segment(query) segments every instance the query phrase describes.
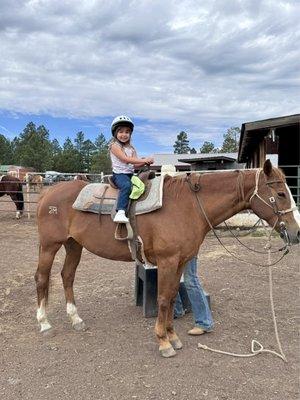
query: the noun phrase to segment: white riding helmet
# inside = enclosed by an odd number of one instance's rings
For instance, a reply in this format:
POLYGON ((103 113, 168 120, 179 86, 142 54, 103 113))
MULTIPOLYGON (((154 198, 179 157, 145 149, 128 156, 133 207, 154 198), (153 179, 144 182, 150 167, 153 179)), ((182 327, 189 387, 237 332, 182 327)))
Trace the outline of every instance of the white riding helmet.
POLYGON ((130 128, 133 132, 134 126, 134 125, 132 121, 129 117, 122 115, 123 116, 118 116, 113 119, 111 126, 111 131, 113 136, 115 135, 116 129, 120 126, 126 126, 130 128))

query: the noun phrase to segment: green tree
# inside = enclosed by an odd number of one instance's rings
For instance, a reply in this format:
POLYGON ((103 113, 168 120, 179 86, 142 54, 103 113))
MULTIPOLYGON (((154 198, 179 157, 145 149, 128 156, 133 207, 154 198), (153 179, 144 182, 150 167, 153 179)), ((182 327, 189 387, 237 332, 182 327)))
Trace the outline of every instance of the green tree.
POLYGON ((12 164, 13 162, 13 148, 12 144, 9 139, 7 139, 4 135, 0 134, 0 164, 7 164, 5 165, 12 164))
POLYGON ((212 142, 206 141, 205 141, 200 149, 200 153, 210 153, 214 151, 215 147, 215 146, 212 142))
POLYGON ((71 173, 76 172, 82 172, 77 169, 80 167, 81 161, 80 154, 74 145, 69 137, 64 142, 62 151, 57 161, 57 169, 61 172, 67 172, 71 173))
POLYGON ((108 149, 109 145, 103 133, 100 133, 97 137, 94 143, 95 143, 96 151, 93 153, 91 163, 91 172, 95 173, 99 173, 103 172, 105 174, 110 174, 112 170, 111 169, 111 163, 109 155, 109 151, 108 149))
POLYGON ((238 145, 240 134, 241 132, 239 127, 232 127, 227 130, 226 134, 223 135, 224 140, 222 145, 221 152, 225 153, 228 152, 237 152, 238 150, 238 145))
POLYGON ((95 141, 95 145, 97 150, 102 151, 107 151, 108 149, 108 142, 105 137, 103 133, 101 133, 96 137, 95 141))
POLYGON ((92 159, 93 154, 97 151, 96 145, 89 139, 88 139, 84 141, 82 145, 81 155, 82 159, 81 159, 83 167, 83 171, 82 169, 81 172, 90 172, 91 169, 92 159))
POLYGON ((52 167, 54 170, 58 170, 59 169, 58 164, 62 154, 62 149, 57 139, 53 139, 51 143, 52 147, 52 167))
POLYGON ((190 149, 189 145, 189 141, 187 135, 187 133, 183 131, 181 131, 177 136, 177 141, 176 139, 174 146, 173 144, 175 154, 183 154, 188 153, 190 149))
POLYGON ((49 133, 47 129, 42 125, 38 127, 32 122, 31 122, 26 125, 24 130, 14 142, 13 146, 15 147, 15 162, 23 166, 29 167, 33 167, 37 171, 43 172, 48 169, 52 166, 52 147, 51 143, 49 139, 49 133))
POLYGON ((190 149, 190 154, 196 154, 197 152, 195 148, 194 147, 190 149))
POLYGON ((74 141, 75 143, 75 147, 78 152, 80 155, 80 162, 77 168, 78 168, 77 171, 80 172, 87 172, 85 171, 84 160, 84 143, 85 141, 84 132, 81 131, 77 133, 74 141))

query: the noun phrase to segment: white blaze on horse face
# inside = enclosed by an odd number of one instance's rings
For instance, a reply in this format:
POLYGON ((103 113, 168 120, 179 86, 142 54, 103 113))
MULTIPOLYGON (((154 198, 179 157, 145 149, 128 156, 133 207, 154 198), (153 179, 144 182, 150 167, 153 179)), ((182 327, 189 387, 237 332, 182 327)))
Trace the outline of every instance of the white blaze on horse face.
POLYGON ((81 318, 79 317, 76 306, 72 303, 67 303, 67 313, 71 320, 73 326, 82 322, 83 322, 81 318))
POLYGON ((295 220, 298 225, 299 229, 300 227, 300 214, 297 208, 293 197, 289 188, 287 184, 286 183, 286 187, 290 197, 291 204, 291 208, 295 208, 294 212, 293 210, 293 215, 295 220))
POLYGON ((40 304, 40 306, 37 311, 37 319, 40 325, 40 332, 42 332, 48 330, 52 328, 50 324, 47 319, 46 312, 45 303, 45 299, 43 299, 40 304))

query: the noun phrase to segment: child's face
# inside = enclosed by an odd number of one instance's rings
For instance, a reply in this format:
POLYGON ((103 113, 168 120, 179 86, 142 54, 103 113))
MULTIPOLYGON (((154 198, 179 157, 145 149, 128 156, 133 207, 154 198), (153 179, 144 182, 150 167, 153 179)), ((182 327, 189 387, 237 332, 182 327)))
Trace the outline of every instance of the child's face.
POLYGON ((120 142, 125 143, 127 143, 130 139, 131 133, 131 129, 128 127, 122 126, 118 128, 117 134, 117 138, 120 142))

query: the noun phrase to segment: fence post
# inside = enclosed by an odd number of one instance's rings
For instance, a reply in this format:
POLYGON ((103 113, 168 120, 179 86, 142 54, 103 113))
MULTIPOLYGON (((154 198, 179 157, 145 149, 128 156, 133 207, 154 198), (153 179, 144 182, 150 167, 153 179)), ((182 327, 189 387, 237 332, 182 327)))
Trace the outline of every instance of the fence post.
POLYGON ((30 211, 30 187, 29 183, 30 179, 30 173, 27 172, 25 177, 26 183, 26 197, 25 195, 26 202, 26 206, 27 216, 29 220, 31 218, 30 211))

